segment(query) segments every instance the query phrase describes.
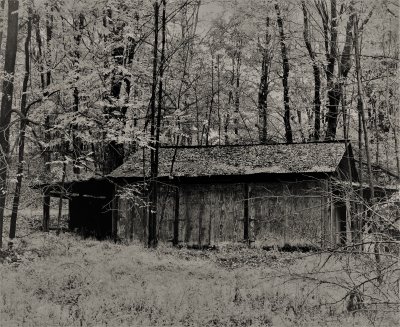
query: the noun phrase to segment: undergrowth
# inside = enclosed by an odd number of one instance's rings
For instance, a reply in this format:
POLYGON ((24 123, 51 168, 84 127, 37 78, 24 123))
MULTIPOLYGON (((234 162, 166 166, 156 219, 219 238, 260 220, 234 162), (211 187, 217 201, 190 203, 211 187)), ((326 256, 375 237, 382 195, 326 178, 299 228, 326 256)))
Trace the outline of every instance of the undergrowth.
MULTIPOLYGON (((107 241, 83 240, 73 234, 63 233, 59 236, 39 232, 17 240, 10 249, 2 250, 0 269, 1 281, 0 294, 1 326, 214 326, 396 326, 396 313, 376 310, 367 312, 363 310, 348 312, 345 301, 341 301, 345 295, 345 289, 329 284, 317 283, 304 279, 289 278, 292 273, 307 272, 317 265, 322 259, 309 253, 294 252, 266 251, 262 249, 250 249, 243 246, 225 246, 211 250, 177 249, 161 245, 156 249, 148 249, 139 244, 122 245, 107 241)), ((338 282, 342 278, 340 268, 333 265, 325 268, 338 282)))

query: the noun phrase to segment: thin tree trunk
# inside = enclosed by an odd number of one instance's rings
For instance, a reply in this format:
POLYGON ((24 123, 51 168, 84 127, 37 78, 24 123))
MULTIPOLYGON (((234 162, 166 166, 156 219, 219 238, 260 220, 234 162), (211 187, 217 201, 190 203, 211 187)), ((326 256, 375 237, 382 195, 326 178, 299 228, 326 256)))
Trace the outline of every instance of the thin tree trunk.
MULTIPOLYGON (((4 16, 5 0, 1 0, 0 7, 0 54, 2 50, 3 33, 4 29, 4 16)), ((0 78, 0 93, 2 93, 2 78, 0 78)), ((0 73, 2 76, 2 69, 4 68, 0 68, 0 73)))
MULTIPOLYGON (((42 39, 40 33, 40 16, 36 12, 33 16, 33 23, 35 26, 35 35, 37 46, 39 60, 39 66, 41 85, 44 97, 48 95, 47 87, 51 82, 51 71, 49 70, 45 74, 44 65, 44 57, 43 52, 42 39)), ((51 172, 50 166, 51 156, 47 145, 50 140, 49 130, 50 128, 50 117, 46 115, 44 126, 44 135, 46 146, 43 152, 44 169, 44 173, 47 177, 51 172)), ((43 191, 43 215, 42 228, 44 232, 49 232, 50 210, 50 196, 46 187, 43 191)), ((49 45, 51 39, 52 33, 50 27, 50 25, 47 21, 46 27, 47 41, 47 45, 49 45)), ((48 50, 47 53, 51 53, 48 50)))
POLYGON ((157 165, 155 155, 155 145, 156 123, 155 117, 156 115, 156 100, 157 78, 157 70, 158 48, 158 40, 159 18, 159 6, 158 1, 154 1, 154 33, 153 56, 153 77, 151 99, 151 125, 150 129, 151 149, 150 153, 151 155, 150 161, 151 163, 150 186, 149 222, 148 220, 149 226, 148 243, 149 247, 155 247, 157 244, 157 196, 157 184, 156 179, 157 165))
MULTIPOLYGON (((360 59, 361 55, 360 42, 360 37, 358 23, 358 19, 356 19, 354 25, 354 36, 355 58, 356 65, 357 85, 357 92, 358 98, 357 107, 360 114, 364 136, 365 149, 367 162, 368 181, 369 185, 370 193, 370 200, 371 206, 372 208, 375 201, 374 187, 372 171, 371 158, 369 143, 368 131, 366 121, 364 109, 364 101, 363 96, 362 83, 361 79, 362 73, 360 59)), ((376 241, 374 245, 374 253, 376 264, 377 276, 377 280, 379 284, 383 281, 381 262, 380 247, 380 241, 379 243, 381 237, 377 228, 375 225, 374 213, 372 209, 369 216, 371 222, 372 220, 372 231, 375 233, 376 241)))
POLYGON ((42 90, 44 90, 46 86, 45 76, 44 71, 43 62, 42 43, 42 39, 40 33, 40 17, 36 12, 33 18, 33 22, 35 26, 35 34, 37 46, 39 66, 40 75, 41 83, 42 90))
POLYGON ((394 139, 395 147, 396 165, 397 171, 397 176, 400 176, 400 154, 399 147, 398 136, 396 128, 397 128, 396 126, 392 126, 393 135, 394 139))
POLYGON ((240 77, 241 57, 241 53, 239 49, 237 49, 237 54, 236 71, 235 78, 236 76, 235 96, 235 108, 234 129, 234 133, 236 137, 236 142, 238 141, 239 131, 239 122, 240 102, 240 77))
POLYGON ((1 0, 0 5, 0 51, 1 53, 2 45, 3 36, 4 26, 4 16, 5 0, 1 0))
POLYGON ((327 125, 326 139, 330 140, 335 138, 336 132, 337 119, 338 107, 340 102, 339 95, 340 97, 340 92, 337 84, 334 80, 335 76, 335 67, 337 55, 337 30, 338 24, 337 9, 337 5, 336 0, 331 0, 331 15, 330 38, 329 42, 330 51, 327 55, 328 61, 326 72, 327 78, 327 85, 328 89, 327 96, 328 100, 326 117, 327 125))
MULTIPOLYGON (((81 54, 79 49, 81 42, 84 24, 84 16, 80 13, 78 16, 78 21, 74 20, 74 30, 76 34, 74 38, 76 48, 74 52, 75 58, 75 67, 76 75, 75 86, 73 90, 73 111, 79 112, 80 101, 79 90, 76 85, 79 80, 80 68, 79 70, 80 58, 81 54)), ((72 124, 72 133, 73 163, 73 173, 80 174, 79 160, 82 150, 82 143, 77 135, 78 127, 76 124, 72 124)))
POLYGON ((20 106, 22 115, 20 123, 20 133, 19 138, 18 157, 17 180, 14 196, 11 215, 9 235, 10 239, 15 238, 16 232, 16 226, 21 190, 23 177, 24 165, 25 136, 27 123, 26 119, 27 111, 27 94, 28 84, 30 76, 30 47, 32 27, 32 10, 29 6, 28 11, 27 34, 24 47, 25 55, 25 71, 22 89, 22 93, 21 102, 20 106))
POLYGON ((220 57, 218 53, 217 58, 217 107, 218 125, 218 143, 220 146, 221 142, 221 123, 222 125, 220 110, 220 57))
MULTIPOLYGON (((113 105, 105 110, 108 116, 117 119, 124 127, 126 123, 126 113, 127 107, 118 105, 121 93, 123 78, 123 73, 120 66, 124 66, 124 47, 120 44, 123 42, 122 27, 112 23, 113 25, 112 32, 115 46, 112 50, 112 56, 114 61, 119 67, 115 68, 112 73, 111 84, 111 100, 113 105)), ((104 173, 109 173, 123 163, 125 154, 124 148, 124 144, 114 140, 108 142, 106 149, 106 163, 104 169, 104 173)), ((110 10, 108 13, 111 23, 112 21, 112 13, 110 10)))
POLYGON ((63 201, 63 196, 65 189, 65 182, 66 174, 67 162, 65 156, 64 156, 62 176, 61 184, 60 189, 60 193, 58 210, 57 227, 57 235, 61 234, 60 233, 61 227, 62 207, 63 201))
MULTIPOLYGON (((159 72, 159 78, 158 101, 156 122, 155 141, 154 148, 155 146, 154 161, 154 171, 155 183, 153 200, 157 210, 158 193, 157 182, 159 163, 160 132, 162 116, 163 98, 163 89, 164 85, 163 81, 165 65, 165 56, 166 34, 166 0, 161 1, 163 8, 162 12, 161 41, 161 54, 159 72)), ((157 245, 158 235, 158 230, 156 227, 156 232, 155 245, 157 245)))
POLYGON ((372 202, 374 198, 374 189, 372 172, 371 163, 371 158, 369 144, 369 138, 364 109, 364 103, 362 85, 361 77, 362 75, 360 60, 360 56, 361 54, 359 44, 359 37, 358 24, 357 20, 354 24, 354 30, 355 60, 356 64, 357 86, 357 95, 358 99, 357 104, 358 112, 360 113, 364 138, 365 149, 367 162, 368 181, 370 189, 371 198, 372 202))
POLYGON ((314 99, 313 103, 314 107, 313 106, 314 118, 314 129, 313 133, 312 138, 318 141, 320 137, 321 117, 321 102, 320 93, 321 85, 320 70, 316 61, 315 53, 312 48, 310 36, 310 29, 308 19, 308 14, 306 6, 305 1, 302 1, 302 8, 303 12, 304 24, 303 35, 306 47, 312 62, 314 81, 314 99))
POLYGON ((374 106, 374 119, 375 137, 376 150, 375 157, 375 163, 378 167, 379 166, 380 148, 379 134, 378 123, 378 115, 376 106, 374 106))
MULTIPOLYGON (((50 164, 51 158, 50 149, 49 151, 48 145, 50 141, 50 117, 46 115, 44 126, 45 131, 44 132, 44 137, 46 146, 43 154, 44 160, 44 168, 46 176, 51 173, 51 168, 50 164)), ((49 232, 50 216, 50 208, 51 200, 50 196, 49 191, 47 187, 42 191, 44 192, 43 199, 43 217, 42 228, 44 232, 49 232)))
MULTIPOLYGON (((50 44, 52 37, 52 29, 51 19, 48 14, 46 20, 46 47, 47 45, 46 53, 48 57, 46 61, 46 73, 43 68, 44 57, 42 51, 38 50, 42 57, 41 58, 42 65, 41 78, 44 95, 48 95, 48 91, 47 89, 51 82, 51 71, 49 68, 50 65, 49 60, 51 51, 50 50, 50 44)), ((51 199, 49 193, 47 189, 44 190, 43 205, 43 231, 49 232, 50 216, 50 211, 51 199)), ((47 147, 44 153, 44 166, 45 174, 50 176, 51 170, 50 162, 51 160, 51 153, 47 147)), ((47 115, 45 119, 45 138, 46 146, 48 145, 51 139, 50 132, 50 116, 47 115)), ((39 26, 38 22, 37 28, 39 47, 41 46, 41 40, 39 26)), ((38 20, 39 23, 39 17, 38 20)))
POLYGON ((211 120, 213 108, 214 98, 214 62, 212 58, 211 63, 211 96, 209 109, 208 118, 207 130, 206 139, 206 146, 210 145, 209 144, 209 137, 211 126, 211 120))
POLYGON ((229 144, 228 129, 230 121, 230 114, 229 109, 230 111, 232 106, 233 100, 233 91, 235 79, 235 59, 236 58, 232 57, 232 71, 230 83, 230 87, 228 97, 228 111, 226 114, 224 125, 224 131, 225 145, 229 144))
POLYGON ((289 63, 288 58, 285 38, 283 26, 283 21, 281 15, 280 9, 278 4, 276 4, 275 8, 277 15, 277 22, 279 30, 281 48, 283 71, 283 76, 282 81, 284 92, 283 96, 284 104, 284 121, 286 140, 287 143, 292 143, 293 139, 291 125, 290 120, 291 116, 290 111, 290 102, 288 81, 289 75, 289 63))
POLYGON ((269 33, 270 20, 268 16, 266 19, 266 23, 265 44, 262 48, 262 55, 261 76, 259 88, 258 99, 258 106, 259 124, 258 128, 259 132, 259 139, 260 143, 265 144, 267 143, 267 125, 268 127, 267 118, 268 103, 269 83, 269 73, 270 63, 271 59, 269 53, 269 49, 270 41, 271 37, 269 33))
POLYGON ((10 126, 12 105, 14 89, 14 82, 15 66, 18 38, 18 17, 19 1, 15 0, 8 0, 8 21, 6 47, 5 56, 4 73, 8 77, 3 79, 3 91, 0 116, 0 147, 1 151, 0 166, 0 249, 2 246, 2 239, 4 216, 5 203, 6 199, 9 156, 10 143, 9 145, 10 126))
POLYGON ((353 1, 350 2, 349 7, 350 15, 346 27, 346 34, 345 43, 340 57, 340 61, 338 61, 338 77, 334 81, 334 67, 338 54, 336 49, 337 47, 337 24, 336 1, 332 0, 331 5, 332 3, 331 43, 331 52, 329 58, 327 70, 328 87, 327 126, 326 139, 331 140, 336 138, 336 132, 338 120, 340 100, 341 100, 344 84, 352 65, 351 55, 353 44, 353 29, 355 13, 353 5, 353 1))

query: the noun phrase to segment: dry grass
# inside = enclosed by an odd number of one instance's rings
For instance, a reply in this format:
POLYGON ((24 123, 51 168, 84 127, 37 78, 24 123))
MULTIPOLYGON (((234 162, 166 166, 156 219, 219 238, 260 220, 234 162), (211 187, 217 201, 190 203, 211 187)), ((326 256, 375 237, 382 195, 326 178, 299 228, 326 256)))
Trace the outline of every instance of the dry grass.
MULTIPOLYGON (((39 232, 18 240, 13 250, 3 254, 3 262, 0 266, 1 284, 1 326, 314 326, 396 326, 396 317, 392 312, 366 311, 347 313, 345 300, 330 305, 344 297, 345 290, 333 285, 288 278, 291 272, 297 273, 311 271, 322 258, 308 254, 278 252, 227 246, 214 251, 179 249, 161 246, 156 250, 147 249, 140 245, 127 245, 81 239, 71 234, 54 235, 39 232)), ((340 267, 330 265, 328 270, 334 270, 330 274, 339 282, 341 277, 340 267)))

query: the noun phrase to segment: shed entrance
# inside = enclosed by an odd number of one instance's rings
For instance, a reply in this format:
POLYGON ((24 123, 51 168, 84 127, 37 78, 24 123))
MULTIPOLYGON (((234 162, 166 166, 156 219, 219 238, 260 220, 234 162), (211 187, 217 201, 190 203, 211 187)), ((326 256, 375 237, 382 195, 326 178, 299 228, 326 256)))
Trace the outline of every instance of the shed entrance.
POLYGON ((112 212, 110 206, 111 198, 103 197, 74 196, 70 199, 69 208, 70 219, 69 224, 69 228, 72 230, 76 230, 85 237, 95 237, 98 239, 104 239, 111 236, 112 224, 112 212))

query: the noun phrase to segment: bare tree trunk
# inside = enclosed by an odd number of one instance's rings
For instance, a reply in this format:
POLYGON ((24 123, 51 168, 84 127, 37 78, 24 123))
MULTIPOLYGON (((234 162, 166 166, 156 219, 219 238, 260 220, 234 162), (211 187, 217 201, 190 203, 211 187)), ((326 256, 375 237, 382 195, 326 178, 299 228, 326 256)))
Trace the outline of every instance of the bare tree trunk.
POLYGON ((338 106, 340 102, 339 96, 340 92, 334 80, 336 74, 334 74, 337 55, 337 32, 338 24, 337 9, 337 5, 336 0, 331 0, 331 16, 330 23, 331 21, 330 32, 330 41, 326 40, 330 47, 330 51, 327 55, 328 62, 326 72, 327 78, 328 94, 327 92, 328 101, 326 118, 327 122, 327 126, 326 139, 335 139, 337 120, 338 106))
MULTIPOLYGON (((44 158, 44 165, 45 175, 50 174, 51 170, 50 162, 51 158, 50 150, 48 146, 50 139, 50 117, 46 115, 44 126, 45 131, 44 132, 44 136, 46 147, 45 147, 43 156, 44 158)), ((44 232, 49 232, 50 216, 50 208, 51 200, 50 196, 49 191, 47 187, 42 191, 44 192, 43 197, 43 215, 42 228, 44 232)))
MULTIPOLYGON (((79 82, 79 75, 80 49, 79 49, 81 42, 84 24, 84 16, 80 13, 77 20, 75 18, 73 24, 76 35, 74 36, 76 48, 74 52, 75 58, 74 68, 76 71, 76 78, 75 83, 79 82)), ((73 161, 73 173, 80 174, 79 160, 82 150, 82 143, 77 134, 78 127, 76 124, 72 124, 72 135, 73 161)), ((73 91, 73 109, 75 112, 79 112, 80 101, 79 90, 75 84, 73 91)))
POLYGON ((5 0, 1 0, 0 7, 0 53, 2 48, 2 43, 4 27, 4 16, 5 0))
POLYGON ((380 150, 379 130, 378 125, 378 116, 377 109, 374 105, 374 119, 375 137, 376 150, 375 157, 375 163, 378 167, 379 166, 380 150))
MULTIPOLYGON (((367 162, 368 181, 369 185, 370 193, 370 202, 372 207, 375 201, 373 178, 372 172, 371 161, 371 157, 369 145, 369 140, 364 109, 364 103, 362 85, 361 77, 362 75, 360 60, 361 53, 360 46, 360 39, 358 23, 358 19, 356 19, 354 25, 354 35, 355 57, 356 66, 357 84, 357 94, 358 100, 357 105, 358 111, 360 115, 362 127, 364 135, 365 150, 367 162)), ((377 232, 376 226, 374 226, 375 222, 374 215, 372 209, 369 216, 370 222, 371 220, 372 229, 375 233, 375 237, 378 238, 374 245, 374 252, 376 264, 377 276, 377 280, 380 284, 383 278, 381 268, 381 258, 379 246, 379 241, 380 237, 377 232)))
MULTIPOLYGON (((353 43, 353 25, 355 14, 352 0, 349 5, 349 18, 346 27, 346 34, 345 43, 340 58, 340 62, 338 59, 338 70, 337 77, 335 77, 335 65, 338 58, 338 53, 337 49, 338 45, 338 37, 337 33, 338 23, 338 19, 336 5, 336 0, 331 0, 331 37, 328 43, 328 35, 325 33, 326 55, 328 60, 328 64, 326 70, 327 82, 328 90, 327 94, 328 100, 327 109, 328 111, 326 117, 327 122, 326 139, 331 140, 336 138, 336 134, 338 119, 340 102, 342 95, 344 84, 352 65, 351 54, 353 43), (330 44, 330 52, 328 52, 327 44, 330 44)), ((319 11, 323 20, 324 30, 327 28, 328 21, 326 9, 322 9, 324 6, 319 5, 319 11)))
POLYGON ((321 102, 320 93, 321 85, 320 70, 316 61, 316 57, 315 53, 312 48, 310 36, 310 28, 308 20, 308 14, 306 6, 305 1, 302 1, 302 6, 304 22, 303 36, 307 50, 312 61, 313 72, 314 80, 314 100, 313 102, 314 106, 313 110, 314 114, 314 129, 313 133, 312 138, 319 141, 320 135, 321 119, 320 114, 321 116, 321 102))
POLYGON ((399 144, 397 130, 397 126, 392 126, 393 135, 394 139, 395 147, 396 165, 397 171, 397 176, 400 176, 400 157, 399 144))
POLYGON ((269 48, 270 44, 271 36, 269 32, 270 20, 268 16, 266 19, 266 23, 265 46, 261 47, 262 51, 261 79, 260 81, 258 97, 258 105, 259 127, 258 125, 259 133, 259 139, 260 143, 265 144, 267 143, 267 128, 268 124, 267 119, 269 84, 269 76, 270 62, 271 60, 269 52, 270 50, 269 48))
POLYGON ((365 150, 367 162, 367 167, 369 187, 370 187, 371 199, 373 202, 374 196, 374 189, 372 172, 371 163, 371 158, 369 144, 369 138, 364 109, 364 103, 362 85, 361 77, 362 75, 360 60, 360 56, 361 54, 359 44, 359 39, 358 20, 354 24, 354 34, 355 56, 356 67, 357 83, 357 96, 358 100, 357 105, 358 111, 360 114, 362 124, 362 128, 364 136, 365 150))
POLYGON ((62 176, 61 184, 60 189, 60 193, 58 210, 57 227, 57 235, 59 235, 60 234, 61 226, 62 208, 63 200, 63 195, 65 191, 65 184, 66 172, 67 162, 65 156, 64 156, 62 176))
MULTIPOLYGON (((121 67, 116 67, 112 73, 110 95, 108 98, 113 105, 105 109, 106 115, 111 118, 114 118, 125 125, 126 119, 126 112, 127 108, 118 104, 122 87, 123 78, 123 74, 121 71, 121 67)), ((107 142, 105 153, 105 163, 103 169, 103 173, 106 174, 110 172, 122 164, 125 156, 124 149, 124 144, 114 140, 107 142)), ((112 56, 114 61, 118 66, 122 66, 124 63, 124 47, 120 44, 123 42, 122 31, 122 27, 111 23, 112 27, 111 33, 114 38, 113 40, 116 45, 112 50, 112 56)), ((112 23, 112 12, 111 10, 107 13, 112 23)))
POLYGON ((292 143, 293 139, 291 125, 290 121, 291 117, 290 110, 290 102, 288 81, 289 73, 289 64, 286 45, 285 37, 283 27, 283 21, 281 16, 280 9, 278 4, 276 4, 275 8, 277 15, 277 22, 279 30, 281 49, 283 69, 283 76, 282 81, 284 92, 283 96, 284 104, 284 121, 286 140, 287 143, 292 143))
POLYGON ((158 41, 159 17, 159 5, 157 0, 154 3, 154 33, 153 56, 153 76, 151 100, 151 124, 150 128, 151 150, 151 156, 150 160, 151 164, 150 187, 149 221, 148 222, 149 226, 148 243, 149 247, 155 247, 157 243, 157 180, 156 182, 158 164, 155 157, 155 152, 156 118, 156 100, 157 78, 158 41))
POLYGON ((40 18, 39 14, 35 13, 33 18, 33 22, 35 26, 35 35, 37 46, 39 66, 40 75, 41 83, 42 90, 44 90, 46 86, 45 76, 44 71, 43 63, 44 57, 42 51, 42 39, 40 33, 40 18))
POLYGON ((18 38, 18 19, 19 1, 15 0, 8 0, 8 22, 6 46, 5 56, 4 73, 8 77, 3 79, 3 92, 1 105, 0 122, 0 147, 1 151, 0 164, 0 249, 2 246, 2 237, 7 186, 9 155, 10 144, 9 143, 10 127, 12 104, 14 88, 14 82, 15 66, 18 38))
POLYGON ((232 72, 230 82, 230 87, 228 97, 228 112, 226 113, 224 125, 224 134, 225 144, 229 144, 228 129, 230 121, 230 111, 232 106, 233 100, 233 91, 235 79, 235 59, 236 58, 232 57, 232 72))
MULTIPOLYGON (((161 0, 163 8, 162 12, 161 41, 161 54, 159 72, 159 78, 158 101, 156 122, 155 141, 154 148, 155 146, 154 161, 154 175, 155 181, 154 192, 152 201, 155 203, 155 208, 157 211, 158 192, 157 181, 159 165, 159 158, 160 136, 160 132, 162 116, 163 98, 163 91, 164 83, 163 83, 165 64, 165 56, 166 34, 166 0, 161 0)), ((156 230, 156 234, 155 241, 153 245, 157 245, 158 239, 158 228, 154 227, 156 230)))
POLYGON ((18 158, 17 179, 14 196, 11 215, 9 235, 10 239, 15 238, 16 232, 16 226, 21 190, 23 177, 24 165, 25 136, 27 123, 26 119, 27 113, 27 94, 28 84, 30 76, 30 47, 32 27, 32 10, 29 6, 28 11, 27 34, 24 47, 25 55, 25 71, 22 89, 22 93, 21 102, 20 106, 22 115, 20 123, 20 133, 19 137, 18 158))
MULTIPOLYGON (((4 16, 5 0, 1 0, 0 7, 0 53, 1 55, 3 37, 4 25, 4 16)), ((0 94, 2 91, 2 78, 0 78, 0 94)), ((0 68, 0 73, 2 76, 2 69, 4 68, 0 68)))
MULTIPOLYGON (((41 84, 44 96, 48 95, 48 91, 46 88, 50 85, 51 81, 51 72, 49 68, 49 62, 46 63, 46 67, 47 71, 45 73, 44 66, 44 57, 42 49, 42 40, 40 34, 40 16, 36 13, 34 20, 36 27, 36 39, 38 47, 39 59, 40 64, 39 65, 41 80, 41 84)), ((45 130, 44 134, 45 138, 46 146, 45 150, 43 154, 44 164, 44 171, 45 175, 49 175, 51 171, 50 163, 51 159, 51 155, 47 145, 50 141, 50 118, 47 114, 44 125, 45 130)), ((42 227, 44 232, 49 232, 50 212, 50 203, 51 201, 48 189, 43 189, 43 218, 42 227)), ((49 46, 52 36, 52 28, 51 19, 47 15, 46 22, 46 42, 47 48, 46 52, 48 55, 52 52, 49 50, 49 46)))
POLYGON ((240 102, 240 77, 241 57, 241 50, 237 49, 236 68, 236 72, 235 76, 236 80, 235 89, 235 108, 234 129, 234 133, 236 137, 236 141, 238 141, 239 129, 239 122, 240 102))
POLYGON ((211 63, 211 96, 209 109, 208 118, 207 130, 206 139, 206 146, 210 145, 209 144, 209 137, 211 126, 211 120, 213 108, 214 98, 214 62, 212 58, 211 63))
MULTIPOLYGON (((44 60, 43 47, 41 35, 40 30, 40 17, 38 13, 33 14, 33 23, 35 27, 35 35, 39 60, 39 65, 38 63, 40 74, 41 86, 44 96, 48 96, 47 86, 49 86, 51 82, 51 72, 49 69, 45 73, 44 64, 44 60)), ((46 146, 43 151, 44 171, 45 176, 50 174, 50 165, 51 157, 50 152, 47 145, 50 140, 49 130, 50 128, 50 117, 46 115, 44 125, 44 135, 46 146)), ((50 211, 50 196, 46 187, 43 191, 43 214, 42 227, 43 231, 47 232, 49 231, 50 211)), ((46 26, 47 47, 51 40, 52 34, 51 25, 47 17, 46 26)), ((51 53, 48 49, 45 53, 49 54, 51 53)))
POLYGON ((221 125, 222 123, 220 109, 220 56, 221 55, 217 54, 217 107, 218 125, 218 143, 220 146, 221 142, 221 125))

